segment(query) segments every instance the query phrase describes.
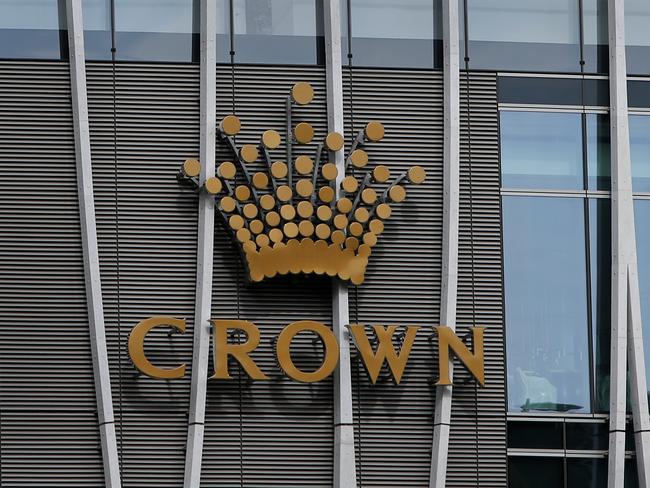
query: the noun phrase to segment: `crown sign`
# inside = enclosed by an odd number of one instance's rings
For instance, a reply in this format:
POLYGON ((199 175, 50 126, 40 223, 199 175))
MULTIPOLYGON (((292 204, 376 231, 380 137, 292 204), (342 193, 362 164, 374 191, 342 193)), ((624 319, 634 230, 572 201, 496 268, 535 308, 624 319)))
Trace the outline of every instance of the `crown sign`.
MULTIPOLYGON (((380 141, 384 136, 384 126, 378 122, 370 122, 357 134, 344 161, 344 174, 340 175, 336 164, 322 161, 327 150, 331 156, 344 149, 344 137, 336 132, 331 132, 316 147, 314 160, 305 154, 292 158, 293 143, 305 145, 312 142, 315 129, 307 122, 298 123, 292 130, 292 140, 285 147, 287 162, 274 160, 271 153, 281 147, 281 135, 273 129, 262 133, 260 143, 237 146, 234 138, 242 128, 238 116, 228 115, 220 123, 217 134, 230 148, 234 160, 220 163, 217 169, 217 176, 208 178, 201 187, 198 178, 201 169, 199 161, 191 158, 185 161, 179 174, 179 180, 215 197, 219 214, 237 244, 251 280, 255 282, 281 274, 313 273, 339 277, 356 285, 363 283, 368 260, 387 219, 391 216, 391 204, 404 201, 406 197, 405 183, 420 184, 426 176, 423 167, 415 166, 390 181, 390 169, 384 165, 376 165, 372 171, 366 170, 362 178, 351 175, 351 165, 360 173, 368 166, 369 156, 363 148, 366 143, 380 141)), ((293 86, 286 105, 287 127, 292 128, 292 106, 307 105, 313 100, 314 92, 310 84, 301 82, 293 86)))

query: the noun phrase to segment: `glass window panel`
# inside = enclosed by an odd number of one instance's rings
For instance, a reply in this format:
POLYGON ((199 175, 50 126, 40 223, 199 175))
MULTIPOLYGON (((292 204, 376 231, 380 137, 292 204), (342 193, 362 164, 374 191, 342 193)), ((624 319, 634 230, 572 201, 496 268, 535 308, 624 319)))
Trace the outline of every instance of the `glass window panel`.
POLYGON ((322 0, 234 0, 233 5, 235 44, 235 62, 306 64, 324 64, 324 48, 322 7, 322 0))
POLYGON ((544 449, 564 449, 563 432, 563 424, 558 422, 548 422, 510 421, 508 424, 508 448, 515 448, 544 449))
POLYGON ((546 458, 542 457, 513 456, 508 458, 508 484, 509 488, 560 488, 564 486, 564 459, 560 458, 550 457, 546 458))
POLYGON ((584 204, 582 199, 573 198, 523 197, 503 197, 503 229, 507 338, 508 404, 510 411, 541 411, 590 412, 589 364, 584 219, 584 204))
POLYGON ((565 424, 566 432, 566 449, 581 450, 608 450, 608 425, 605 423, 579 422, 568 422, 565 424))
POLYGON ((610 190, 610 185, 611 161, 609 116, 602 114, 586 114, 587 151, 588 171, 588 188, 592 190, 610 190))
MULTIPOLYGON (((352 46, 354 66, 378 66, 442 68, 442 33, 441 0, 401 0, 397 2, 386 0, 348 0, 352 19, 352 46)), ((345 14, 348 7, 344 2, 345 14)), ((348 26, 345 18, 343 26, 348 26)))
POLYGON ((468 0, 468 19, 470 67, 474 69, 496 69, 522 71, 547 71, 580 72, 580 36, 579 3, 575 0, 468 0))
POLYGON ((83 0, 84 41, 86 54, 87 59, 98 60, 111 60, 111 13, 110 0, 83 0))
POLYGON ((53 59, 67 59, 67 50, 66 25, 64 2, 55 0, 0 0, 0 58, 53 59))
POLYGON ((632 115, 629 118, 630 143, 633 185, 633 190, 639 192, 650 192, 650 116, 632 115))
POLYGON ((566 486, 572 488, 607 488, 607 460, 604 458, 567 458, 566 462, 567 476, 567 481, 566 486))
POLYGON ((230 0, 216 0, 216 14, 217 18, 216 23, 216 55, 218 63, 229 63, 231 60, 230 53, 231 49, 230 30, 230 0))
POLYGON ((198 52, 199 32, 198 15, 199 9, 197 0, 115 0, 115 20, 117 59, 124 60, 153 61, 174 61, 181 62, 198 61, 198 52))
POLYGON ((635 458, 625 459, 625 467, 624 484, 624 488, 639 488, 638 474, 636 460, 635 458))
POLYGON ((650 74, 650 32, 648 28, 650 24, 650 2, 647 0, 625 0, 625 23, 626 43, 627 47, 626 52, 627 72, 633 74, 650 74))
POLYGON ((593 73, 608 73, 608 19, 607 0, 582 0, 583 4, 584 32, 584 48, 583 55, 585 63, 584 68, 586 72, 593 73))
POLYGON ((611 297, 611 208, 609 199, 589 199, 589 206, 590 260, 591 280, 592 319, 594 352, 594 376, 595 380, 594 399, 595 403, 594 408, 596 412, 608 412, 609 408, 610 343, 611 297))
MULTIPOLYGON (((648 326, 650 323, 650 200, 638 200, 634 201, 635 217, 636 243, 638 273, 642 321, 644 327, 643 340, 645 353, 646 357, 650 357, 650 330, 648 326)), ((646 373, 646 377, 650 378, 650 361, 645 361, 646 373)))
POLYGON ((500 116, 502 186, 508 188, 573 189, 583 189, 582 127, 581 114, 568 113, 501 111, 500 116))

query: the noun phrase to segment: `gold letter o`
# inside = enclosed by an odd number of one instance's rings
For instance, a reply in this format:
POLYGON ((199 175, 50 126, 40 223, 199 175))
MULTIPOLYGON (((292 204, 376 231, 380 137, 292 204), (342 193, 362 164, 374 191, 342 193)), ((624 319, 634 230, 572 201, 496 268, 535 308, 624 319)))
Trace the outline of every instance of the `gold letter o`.
POLYGON ((287 376, 297 381, 306 382, 317 382, 322 380, 331 375, 336 367, 339 357, 339 349, 337 341, 331 329, 319 322, 305 320, 295 322, 284 328, 278 337, 276 349, 279 364, 287 376), (290 345, 295 335, 306 330, 313 332, 318 335, 323 342, 324 346, 324 359, 322 364, 315 372, 304 372, 296 368, 290 356, 290 345))

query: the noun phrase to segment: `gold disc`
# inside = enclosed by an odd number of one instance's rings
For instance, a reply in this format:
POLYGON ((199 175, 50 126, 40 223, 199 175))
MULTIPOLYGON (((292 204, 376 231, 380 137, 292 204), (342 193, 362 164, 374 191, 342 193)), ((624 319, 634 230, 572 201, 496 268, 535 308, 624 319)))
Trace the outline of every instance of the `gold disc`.
POLYGON ((359 240, 354 237, 347 237, 345 241, 345 245, 347 249, 356 250, 359 246, 359 240))
POLYGON ((329 203, 335 198, 334 189, 329 186, 325 186, 320 188, 318 194, 319 194, 319 198, 322 202, 329 203))
POLYGON ((280 210, 280 214, 284 220, 291 220, 295 217, 296 213, 295 209, 292 205, 286 204, 282 206, 280 210))
POLYGON ((267 187, 269 182, 269 180, 267 174, 262 172, 258 172, 253 175, 252 181, 254 186, 258 189, 263 189, 267 187))
POLYGON ((332 217, 332 211, 330 207, 325 205, 322 205, 318 207, 316 212, 318 217, 320 220, 325 222, 329 221, 332 217))
POLYGON ((269 233, 270 240, 275 243, 281 242, 283 238, 283 233, 280 229, 274 228, 276 229, 272 229, 269 233))
POLYGON ((344 143, 344 138, 340 133, 336 132, 330 132, 326 137, 326 146, 332 151, 339 151, 343 147, 344 143))
POLYGON ((245 228, 240 228, 237 232, 236 234, 237 238, 240 242, 246 242, 251 240, 251 234, 249 230, 245 228))
POLYGON ((426 171, 420 166, 412 166, 408 171, 408 175, 409 181, 415 184, 420 184, 425 180, 426 176, 426 171))
POLYGON ((379 122, 375 121, 371 121, 366 125, 365 129, 365 133, 368 140, 375 142, 380 141, 384 137, 385 131, 383 125, 379 122))
POLYGON ((296 158, 294 166, 297 172, 302 175, 306 175, 311 173, 313 168, 313 161, 307 156, 301 155, 296 158))
POLYGON ((375 246, 377 243, 377 237, 374 233, 370 232, 363 234, 363 243, 366 244, 371 247, 375 246))
POLYGON ((392 201, 398 203, 403 201, 406 197, 406 191, 404 187, 400 185, 393 185, 389 190, 389 196, 392 201))
POLYGON ((305 122, 300 122, 302 123, 298 123, 294 129, 294 137, 298 143, 307 144, 311 142, 314 136, 314 129, 310 124, 305 122))
POLYGON ((313 100, 314 96, 314 92, 313 88, 310 83, 304 82, 298 82, 292 87, 291 92, 292 99, 299 105, 304 105, 309 104, 313 100))
POLYGON ((342 244, 345 240, 345 234, 344 232, 340 230, 335 230, 331 235, 331 239, 334 244, 338 244, 338 245, 342 244))
POLYGON ((270 210, 275 207, 275 200, 273 196, 271 195, 263 195, 260 199, 260 203, 261 207, 265 210, 270 210))
POLYGON ((310 237, 314 232, 314 226, 312 222, 308 220, 304 220, 299 223, 299 231, 302 236, 306 237, 310 237))
POLYGON ((264 225, 262 221, 257 219, 250 222, 249 227, 252 233, 257 234, 258 234, 262 233, 264 229, 264 225))
POLYGON ((249 241, 245 241, 242 245, 242 247, 246 253, 248 253, 256 251, 257 247, 255 243, 251 240, 247 240, 249 241))
POLYGON ((257 244, 260 248, 268 246, 270 242, 268 236, 264 234, 261 234, 257 236, 255 240, 257 244))
POLYGON ((206 190, 211 194, 214 195, 218 193, 222 190, 222 183, 220 179, 216 177, 211 177, 206 180, 204 185, 206 190))
POLYGON ((293 238, 297 236, 298 234, 298 227, 295 223, 291 222, 287 223, 283 226, 284 235, 288 237, 289 238, 293 238))
POLYGON ((241 186, 237 186, 235 190, 235 194, 236 198, 240 201, 245 201, 249 199, 251 195, 251 191, 248 187, 244 185, 239 185, 241 186))
POLYGON ((326 180, 331 181, 335 180, 338 174, 338 170, 335 164, 331 163, 327 163, 322 167, 321 171, 322 175, 326 180))
POLYGON ((220 124, 220 128, 225 134, 229 136, 233 136, 240 132, 241 126, 241 122, 239 118, 235 115, 228 115, 221 120, 220 124))
POLYGON ((234 230, 238 230, 242 228, 244 225, 244 219, 239 215, 232 215, 229 219, 229 223, 230 227, 234 230))
POLYGON ((363 225, 358 222, 354 222, 349 225, 349 230, 350 234, 357 237, 362 235, 363 231, 363 225))
POLYGON ((375 190, 371 188, 365 188, 362 192, 361 197, 362 201, 367 204, 372 205, 370 204, 374 204, 377 199, 377 195, 375 190))
POLYGON ((366 208, 362 207, 356 209, 354 214, 356 222, 364 223, 368 221, 369 217, 369 212, 366 208))
POLYGON ((293 193, 290 187, 286 185, 281 185, 283 186, 278 187, 276 191, 276 193, 278 200, 283 201, 287 201, 291 199, 293 193))
POLYGON ((187 159, 183 164, 182 170, 185 175, 189 177, 195 177, 199 175, 201 167, 199 161, 195 159, 187 159))
POLYGON ((240 150, 240 155, 243 161, 250 163, 257 161, 259 154, 258 150, 256 146, 252 144, 245 144, 240 150))
POLYGON ((376 182, 383 183, 387 181, 390 177, 390 171, 388 167, 384 165, 377 165, 373 170, 373 177, 376 182))
POLYGON ((342 214, 339 214, 335 216, 333 221, 334 225, 337 229, 344 229, 346 228, 348 224, 348 220, 346 216, 342 214))
POLYGON ((288 173, 288 168, 285 162, 277 161, 272 164, 271 169, 272 176, 277 179, 285 178, 288 173))
POLYGON ((273 211, 268 213, 267 212, 265 219, 268 225, 272 227, 276 227, 279 225, 280 221, 280 216, 277 212, 273 211))
POLYGON ((325 239, 329 237, 331 232, 331 231, 330 227, 326 224, 322 223, 316 226, 316 231, 315 229, 316 234, 319 239, 325 239))
POLYGON ((250 203, 243 206, 243 213, 246 218, 251 219, 255 218, 258 214, 258 210, 256 205, 252 203, 250 203))
POLYGON ((353 204, 351 200, 346 197, 345 197, 338 199, 336 206, 339 211, 339 212, 348 214, 352 209, 353 204))
POLYGON ((306 201, 302 201, 298 203, 297 208, 297 212, 299 216, 306 219, 311 217, 313 214, 313 206, 310 202, 306 201))
POLYGON ((376 235, 378 235, 382 233, 384 229, 384 225, 382 221, 378 219, 373 219, 369 224, 369 228, 371 232, 372 232, 376 235))
POLYGON ((359 186, 358 180, 352 176, 346 176, 343 180, 341 184, 342 189, 347 193, 355 193, 358 188, 358 184, 359 186))
POLYGON ((281 136, 277 131, 273 130, 268 130, 263 133, 262 138, 262 143, 266 148, 271 149, 276 149, 281 143, 281 136))
POLYGON ((236 207, 236 200, 229 196, 224 196, 220 201, 220 206, 222 210, 229 213, 234 211, 236 207))
POLYGON ((376 215, 383 220, 390 218, 391 212, 391 206, 385 203, 382 203, 377 206, 376 211, 376 215))
POLYGON ((300 179, 296 184, 296 191, 300 196, 305 197, 309 197, 313 192, 313 185, 310 179, 300 179))
POLYGON ((236 169, 235 165, 231 162, 222 162, 219 166, 218 170, 218 174, 222 177, 229 180, 234 178, 236 174, 236 169))
POLYGON ((360 149, 355 149, 350 156, 350 159, 353 165, 358 168, 362 168, 366 166, 369 160, 368 154, 364 150, 360 149))

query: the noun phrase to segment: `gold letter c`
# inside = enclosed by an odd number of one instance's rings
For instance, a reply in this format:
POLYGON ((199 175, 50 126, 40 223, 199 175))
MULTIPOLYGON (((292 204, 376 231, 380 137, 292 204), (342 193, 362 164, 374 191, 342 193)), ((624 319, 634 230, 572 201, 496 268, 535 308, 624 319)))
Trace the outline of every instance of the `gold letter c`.
POLYGON ((185 320, 166 316, 156 316, 141 321, 133 328, 130 334, 128 344, 129 355, 136 368, 149 377, 160 379, 173 379, 182 378, 185 373, 185 363, 173 369, 164 369, 154 366, 146 357, 144 351, 144 339, 151 329, 161 326, 169 326, 175 329, 180 333, 184 333, 186 327, 185 320))

